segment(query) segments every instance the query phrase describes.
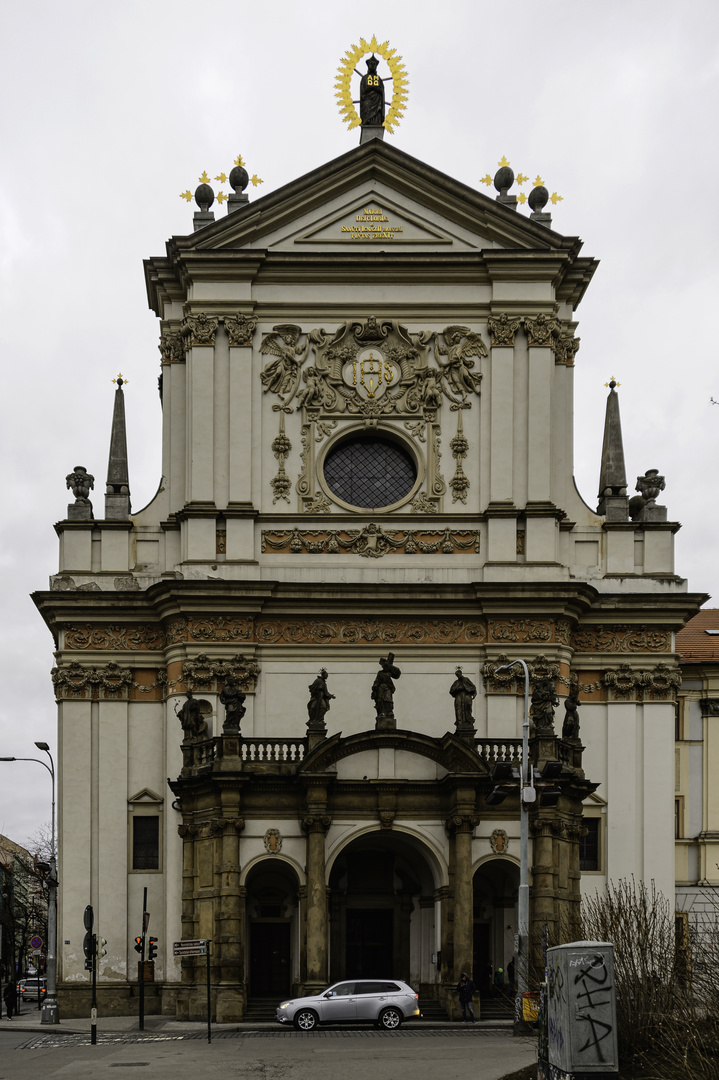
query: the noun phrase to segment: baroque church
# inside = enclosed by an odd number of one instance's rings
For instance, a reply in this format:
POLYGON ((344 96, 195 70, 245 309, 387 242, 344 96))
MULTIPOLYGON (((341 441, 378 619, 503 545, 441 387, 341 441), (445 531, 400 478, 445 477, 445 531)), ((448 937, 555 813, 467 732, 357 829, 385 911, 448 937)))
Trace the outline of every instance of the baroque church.
POLYGON ((655 469, 639 477, 640 494, 629 499, 616 386, 609 388, 598 506, 586 505, 573 480, 573 374, 580 359, 576 312, 597 266, 577 238, 554 231, 544 189, 535 189, 528 214, 511 194, 512 169, 498 170, 496 198, 473 189, 389 144, 375 119, 352 150, 273 192, 250 200, 244 167, 235 165, 226 210, 215 217, 213 188, 200 184, 193 230, 144 263, 149 303, 160 323, 163 472, 155 499, 140 511, 131 507, 122 380, 116 389, 104 514, 93 508, 84 467, 67 476, 75 501, 59 524, 59 570, 34 600, 56 642, 53 681, 59 716, 59 997, 62 1016, 86 1015, 90 991, 82 948, 84 907, 93 904, 97 931, 109 940, 97 974, 99 1012, 132 1012, 145 888, 158 952, 146 991, 147 1009, 187 1019, 205 1016, 204 958, 172 956, 174 941, 209 939, 213 1020, 239 1021, 251 1000, 307 993, 352 976, 400 977, 452 1014, 452 991, 464 969, 481 985, 490 966, 506 968, 517 948, 521 824, 517 785, 525 707, 524 660, 533 701, 529 753, 533 769, 554 774, 551 788, 529 806, 530 954, 536 959, 543 925, 552 944, 575 931, 581 892, 631 874, 674 894, 674 704, 680 679, 674 638, 702 601, 674 571, 674 523, 656 501, 665 483, 655 469))

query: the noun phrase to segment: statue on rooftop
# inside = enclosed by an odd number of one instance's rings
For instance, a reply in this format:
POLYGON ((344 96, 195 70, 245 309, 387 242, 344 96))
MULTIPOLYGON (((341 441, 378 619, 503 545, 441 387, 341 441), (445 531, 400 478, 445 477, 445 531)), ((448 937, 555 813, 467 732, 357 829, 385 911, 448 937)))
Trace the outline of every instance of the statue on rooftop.
POLYGON ((382 126, 385 118, 385 99, 384 84, 382 79, 377 72, 379 61, 377 57, 373 55, 367 59, 367 73, 361 78, 360 87, 360 117, 363 126, 382 126))
POLYGON ((67 488, 72 490, 76 503, 84 504, 89 502, 89 491, 94 488, 94 476, 88 473, 86 469, 82 466, 75 466, 73 472, 67 475, 66 480, 66 484, 67 488))

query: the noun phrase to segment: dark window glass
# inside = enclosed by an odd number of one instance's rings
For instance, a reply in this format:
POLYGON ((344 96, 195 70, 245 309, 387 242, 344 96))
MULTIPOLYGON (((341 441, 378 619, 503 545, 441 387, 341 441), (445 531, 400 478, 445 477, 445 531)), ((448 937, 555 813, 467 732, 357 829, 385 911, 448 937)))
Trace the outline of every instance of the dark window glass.
POLYGON ((355 990, 355 982, 350 982, 348 983, 339 984, 332 989, 333 996, 350 996, 354 994, 355 990))
POLYGON ((324 476, 327 486, 334 496, 351 505, 365 509, 381 508, 394 504, 409 494, 415 483, 417 474, 415 464, 410 454, 399 445, 389 440, 359 438, 352 441, 346 441, 328 454, 324 464, 324 476))
POLYGON ((159 816, 134 816, 133 821, 133 839, 132 866, 134 870, 155 870, 159 868, 159 816))
POLYGON ((377 994, 396 993, 401 990, 395 983, 381 982, 362 982, 356 984, 356 994, 377 994))
POLYGON ((599 861, 599 832, 601 823, 599 818, 585 818, 583 824, 588 830, 587 835, 580 838, 580 871, 596 871, 600 870, 599 861))

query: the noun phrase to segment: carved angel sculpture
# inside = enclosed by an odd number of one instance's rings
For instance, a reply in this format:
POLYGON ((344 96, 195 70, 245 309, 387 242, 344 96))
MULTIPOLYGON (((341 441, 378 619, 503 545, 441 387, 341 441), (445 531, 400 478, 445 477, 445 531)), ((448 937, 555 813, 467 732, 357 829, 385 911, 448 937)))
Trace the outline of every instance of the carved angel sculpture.
POLYGON ((304 347, 296 345, 302 330, 299 326, 292 324, 284 324, 273 327, 273 332, 266 335, 261 345, 260 352, 264 355, 271 354, 276 358, 267 364, 260 377, 265 389, 277 393, 284 402, 284 395, 291 394, 296 387, 298 380, 297 376, 300 368, 307 356, 311 342, 308 336, 304 347))
POLYGON ((479 393, 479 386, 482 377, 481 373, 473 373, 474 361, 471 357, 482 357, 488 355, 488 351, 480 335, 471 331, 468 327, 453 325, 445 328, 442 335, 445 346, 435 337, 434 347, 436 360, 452 389, 457 394, 464 400, 468 393, 479 393), (444 355, 447 360, 441 360, 444 355))

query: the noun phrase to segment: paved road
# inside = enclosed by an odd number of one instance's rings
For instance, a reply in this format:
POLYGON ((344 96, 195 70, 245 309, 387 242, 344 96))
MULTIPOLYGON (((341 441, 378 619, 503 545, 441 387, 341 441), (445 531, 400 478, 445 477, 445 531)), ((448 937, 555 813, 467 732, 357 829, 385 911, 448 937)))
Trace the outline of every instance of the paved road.
POLYGON ((397 1032, 382 1032, 371 1029, 329 1029, 307 1034, 290 1031, 217 1031, 210 1046, 201 1030, 184 1033, 173 1031, 99 1033, 97 1046, 90 1045, 88 1035, 6 1030, 0 1029, 0 1080, 43 1080, 47 1078, 119 1080, 125 1073, 109 1073, 110 1068, 138 1070, 129 1075, 148 1080, 197 1080, 198 1076, 259 1080, 338 1080, 399 1080, 408 1076, 415 1080, 436 1080, 440 1077, 470 1077, 477 1080, 499 1080, 507 1073, 536 1061, 536 1039, 518 1039, 503 1031, 472 1028, 438 1029, 413 1029, 409 1025, 397 1032))

